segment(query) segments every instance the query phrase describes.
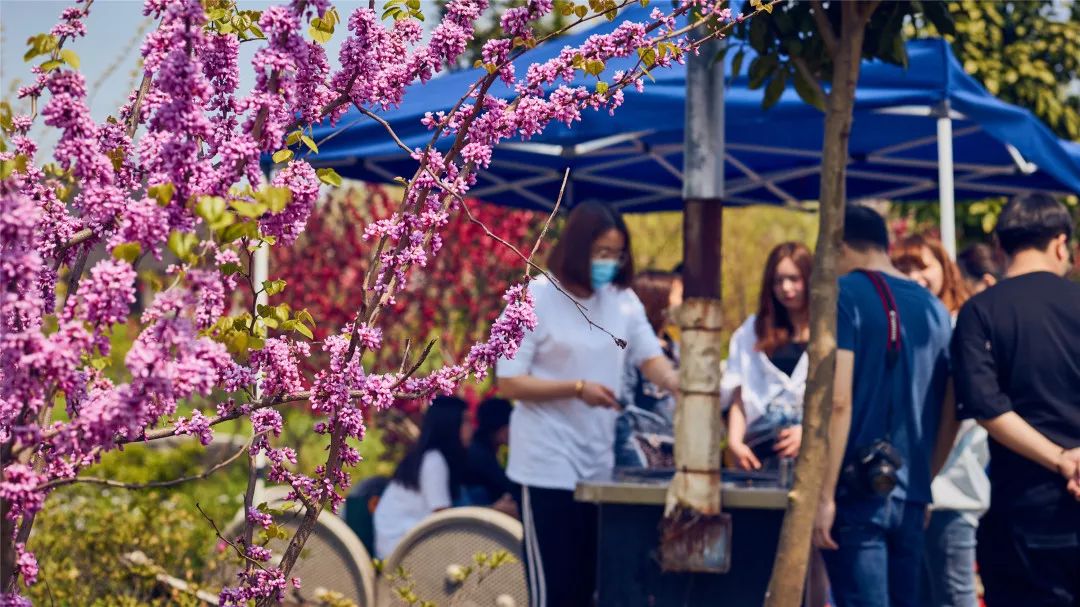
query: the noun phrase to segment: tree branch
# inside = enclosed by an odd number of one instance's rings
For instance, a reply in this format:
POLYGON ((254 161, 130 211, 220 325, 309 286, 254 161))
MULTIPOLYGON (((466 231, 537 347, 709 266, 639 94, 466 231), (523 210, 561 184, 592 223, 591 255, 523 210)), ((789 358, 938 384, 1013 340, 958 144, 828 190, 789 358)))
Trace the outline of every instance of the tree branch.
POLYGON ((835 32, 829 20, 821 0, 811 0, 812 7, 811 12, 823 41, 827 52, 831 58, 835 58, 839 46, 835 32))
POLYGON ((250 557, 232 542, 223 536, 219 528, 213 520, 204 511, 199 503, 194 504, 197 509, 212 527, 218 539, 219 539, 234 549, 239 556, 246 561, 257 566, 265 572, 266 568, 260 562, 250 557))
POLYGON ((810 69, 804 58, 792 54, 790 57, 792 63, 796 68, 804 77, 821 97, 823 100, 827 99, 827 95, 820 82, 810 69))
POLYGON ((75 483, 86 483, 133 490, 153 488, 161 488, 179 485, 187 482, 205 479, 236 461, 253 443, 250 439, 242 448, 225 460, 209 468, 200 474, 164 481, 158 481, 142 483, 131 483, 96 477, 78 477, 67 479, 58 479, 44 483, 33 489, 37 491, 47 491, 62 486, 75 483))
POLYGON ((533 258, 537 252, 549 229, 551 222, 558 212, 563 198, 570 173, 570 169, 568 166, 564 172, 564 176, 562 181, 557 199, 552 211, 548 216, 542 229, 526 261, 529 265, 526 269, 526 278, 531 280, 531 273, 530 271, 533 258))

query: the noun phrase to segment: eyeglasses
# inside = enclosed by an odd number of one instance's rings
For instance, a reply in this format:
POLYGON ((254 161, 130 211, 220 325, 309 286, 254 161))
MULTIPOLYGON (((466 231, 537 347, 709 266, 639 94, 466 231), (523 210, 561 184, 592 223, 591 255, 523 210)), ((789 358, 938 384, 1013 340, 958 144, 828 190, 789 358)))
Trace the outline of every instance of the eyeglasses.
POLYGON ((608 259, 615 260, 621 263, 625 263, 628 258, 627 252, 622 249, 615 249, 604 247, 597 247, 592 250, 591 257, 595 259, 608 259))

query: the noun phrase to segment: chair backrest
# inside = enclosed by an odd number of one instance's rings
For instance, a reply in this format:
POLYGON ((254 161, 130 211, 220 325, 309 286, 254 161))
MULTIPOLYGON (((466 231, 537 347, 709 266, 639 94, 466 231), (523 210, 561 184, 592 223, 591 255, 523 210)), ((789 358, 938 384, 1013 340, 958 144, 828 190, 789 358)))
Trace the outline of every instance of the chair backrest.
POLYGON ((464 507, 440 511, 427 518, 405 536, 384 564, 379 582, 378 603, 380 607, 397 605, 395 588, 407 583, 400 580, 390 579, 399 569, 408 575, 417 597, 444 606, 454 597, 453 605, 468 606, 528 607, 528 597, 522 551, 523 531, 520 521, 490 508, 464 507), (454 580, 454 574, 469 566, 475 566, 474 557, 482 552, 488 554, 500 550, 508 552, 513 558, 512 562, 501 565, 481 579, 473 574, 461 584, 454 580))
POLYGON ((374 510, 379 498, 385 490, 390 481, 389 477, 383 476, 372 476, 358 483, 346 498, 342 515, 346 523, 362 542, 369 553, 374 553, 374 510))
MULTIPOLYGON (((322 590, 334 591, 361 607, 375 607, 375 572, 371 557, 360 540, 344 521, 331 512, 324 510, 318 521, 290 575, 301 579, 302 586, 298 593, 310 604, 317 604, 316 593, 322 590)), ((281 516, 275 517, 275 522, 285 528, 290 540, 303 518, 303 507, 298 505, 297 509, 281 516)), ((279 508, 286 504, 284 498, 288 492, 288 488, 278 486, 267 489, 265 500, 268 504, 279 508)), ((243 533, 244 514, 241 510, 228 526, 224 535, 230 538, 243 533)), ((273 538, 268 546, 279 560, 287 545, 287 540, 273 538)), ((227 583, 233 581, 237 565, 233 564, 226 574, 227 583)), ((290 599, 296 599, 294 591, 290 588, 290 599)))

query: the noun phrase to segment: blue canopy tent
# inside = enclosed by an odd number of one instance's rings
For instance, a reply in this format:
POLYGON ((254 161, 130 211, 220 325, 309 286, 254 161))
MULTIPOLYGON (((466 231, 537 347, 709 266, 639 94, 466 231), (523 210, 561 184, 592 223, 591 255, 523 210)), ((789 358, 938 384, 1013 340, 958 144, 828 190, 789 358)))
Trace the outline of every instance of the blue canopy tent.
MULTIPOLYGON (((951 249, 954 196, 965 200, 1037 190, 1060 194, 1080 192, 1080 146, 1060 141, 1030 112, 997 100, 963 70, 945 41, 934 39, 908 42, 909 68, 864 61, 857 94, 847 176, 848 197, 902 200, 941 199, 944 240, 951 249)), ((681 209, 686 67, 655 70, 643 93, 627 90, 625 103, 613 116, 589 110, 571 128, 555 124, 533 140, 503 142, 469 194, 480 199, 502 205, 551 210, 567 167, 572 174, 564 205, 596 199, 629 212, 681 209)), ((823 114, 804 103, 790 86, 775 106, 762 110, 762 90, 749 90, 745 70, 725 90, 725 204, 793 204, 818 198, 823 114)), ((333 134, 312 160, 317 166, 333 166, 345 177, 385 182, 414 173, 416 163, 400 151, 380 125, 352 110, 334 128, 327 125, 314 129, 316 141, 333 134)), ((402 106, 382 114, 409 147, 424 146, 431 134, 419 121, 427 111, 448 110, 484 71, 476 69, 453 73, 413 87, 402 106)), ((565 45, 578 45, 591 34, 609 32, 625 20, 647 20, 649 10, 634 6, 623 11, 616 20, 585 32, 544 43, 518 61, 517 72, 522 75, 529 63, 555 57, 565 45)), ((608 62, 604 76, 633 67, 637 57, 608 62)), ((491 89, 491 94, 512 100, 514 91, 499 81, 491 89)), ((745 66, 754 58, 753 50, 746 48, 745 66)), ((735 51, 727 53, 727 74, 735 51)))

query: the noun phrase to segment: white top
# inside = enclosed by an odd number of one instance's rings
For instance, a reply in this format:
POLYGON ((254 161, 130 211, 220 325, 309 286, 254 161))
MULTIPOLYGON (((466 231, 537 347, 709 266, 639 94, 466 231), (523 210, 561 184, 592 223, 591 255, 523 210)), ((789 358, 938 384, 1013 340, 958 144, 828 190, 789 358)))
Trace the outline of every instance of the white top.
POLYGON ((989 454, 987 432, 973 420, 966 420, 961 423, 955 444, 942 471, 932 482, 933 509, 960 511, 971 525, 977 525, 978 519, 990 506, 990 483, 986 470, 989 460, 989 454))
POLYGON ((769 403, 783 404, 802 410, 808 367, 808 355, 804 352, 790 376, 776 367, 763 352, 756 350, 757 337, 754 329, 755 315, 751 315, 733 334, 730 341, 728 356, 721 380, 721 406, 725 411, 731 406, 736 388, 741 388, 741 395, 748 429, 753 428, 754 424, 765 415, 769 403))
MULTIPOLYGON (((961 422, 956 440, 942 471, 932 482, 933 509, 959 511, 971 525, 977 526, 978 520, 990 506, 990 482, 986 471, 989 460, 988 433, 972 419, 961 422)), ((952 320, 955 328, 956 314, 952 314, 952 320)))
MULTIPOLYGON (((659 340, 646 318, 644 307, 632 290, 609 285, 597 290, 588 299, 577 299, 592 322, 628 343, 625 349, 620 348, 609 335, 590 324, 568 296, 558 291, 547 278, 539 278, 529 284, 538 322, 536 329, 526 335, 514 359, 500 359, 496 366, 496 377, 504 378, 528 375, 547 380, 584 380, 605 385, 621 397, 623 367, 627 360, 638 367, 650 358, 663 355, 659 340)), ((575 397, 541 402, 519 401, 511 414, 507 476, 515 482, 534 487, 573 490, 577 481, 610 472, 614 464, 613 446, 616 411, 593 407, 575 397)))
POLYGON ((375 550, 376 558, 385 559, 390 555, 404 536, 414 527, 434 512, 452 506, 449 484, 450 471, 447 462, 438 450, 429 450, 424 454, 421 464, 419 478, 419 490, 410 489, 397 481, 392 481, 382 495, 374 512, 375 550))

